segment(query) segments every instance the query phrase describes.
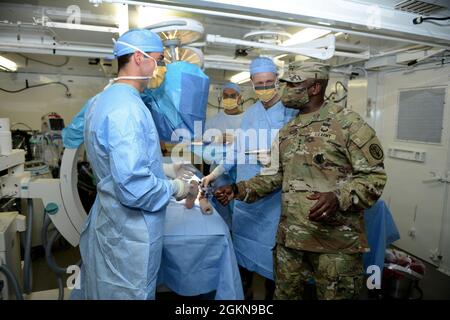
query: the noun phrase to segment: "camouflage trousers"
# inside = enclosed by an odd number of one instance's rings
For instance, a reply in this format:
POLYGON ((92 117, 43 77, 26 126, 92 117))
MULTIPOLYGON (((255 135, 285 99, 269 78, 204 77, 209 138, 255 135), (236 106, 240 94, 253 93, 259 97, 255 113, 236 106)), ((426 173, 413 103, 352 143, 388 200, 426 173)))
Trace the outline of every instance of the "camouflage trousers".
POLYGON ((279 244, 278 243, 274 251, 275 278, 276 286, 274 298, 280 300, 299 300, 311 298, 311 281, 315 282, 315 296, 320 300, 329 300, 358 299, 363 282, 363 261, 362 254, 324 253, 309 252, 292 249, 279 244))

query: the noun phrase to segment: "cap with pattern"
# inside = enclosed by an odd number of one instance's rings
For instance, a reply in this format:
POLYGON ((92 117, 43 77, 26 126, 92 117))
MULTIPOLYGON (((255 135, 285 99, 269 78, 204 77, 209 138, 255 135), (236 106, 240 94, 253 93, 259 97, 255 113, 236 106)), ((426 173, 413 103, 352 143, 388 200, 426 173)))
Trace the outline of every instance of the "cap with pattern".
POLYGON ((280 79, 281 82, 285 82, 298 83, 305 81, 307 79, 329 79, 329 65, 321 62, 315 61, 296 61, 289 64, 288 69, 280 79))

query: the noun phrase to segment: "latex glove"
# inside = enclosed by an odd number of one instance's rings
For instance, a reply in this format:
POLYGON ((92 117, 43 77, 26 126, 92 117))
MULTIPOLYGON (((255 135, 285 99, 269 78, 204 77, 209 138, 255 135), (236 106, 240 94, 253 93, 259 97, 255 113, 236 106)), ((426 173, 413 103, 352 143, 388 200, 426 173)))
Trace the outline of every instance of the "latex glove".
POLYGON ((198 190, 198 187, 193 184, 192 184, 187 181, 180 179, 173 179, 175 180, 170 180, 174 190, 173 195, 177 201, 183 200, 184 199, 195 194, 197 194, 198 190))
POLYGON ((180 178, 188 180, 193 176, 195 168, 193 167, 191 163, 163 163, 163 170, 165 175, 171 179, 180 178))
POLYGON ((208 175, 201 179, 201 186, 205 188, 212 182, 214 181, 221 175, 225 172, 223 165, 219 165, 208 175))

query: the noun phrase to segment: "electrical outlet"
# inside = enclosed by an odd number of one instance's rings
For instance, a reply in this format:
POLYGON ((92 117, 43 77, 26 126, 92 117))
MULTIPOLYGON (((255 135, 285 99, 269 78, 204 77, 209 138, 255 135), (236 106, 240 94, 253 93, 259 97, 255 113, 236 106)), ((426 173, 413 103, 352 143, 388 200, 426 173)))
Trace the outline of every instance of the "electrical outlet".
POLYGON ((415 238, 416 236, 416 231, 415 227, 413 227, 409 230, 408 234, 411 238, 415 238))

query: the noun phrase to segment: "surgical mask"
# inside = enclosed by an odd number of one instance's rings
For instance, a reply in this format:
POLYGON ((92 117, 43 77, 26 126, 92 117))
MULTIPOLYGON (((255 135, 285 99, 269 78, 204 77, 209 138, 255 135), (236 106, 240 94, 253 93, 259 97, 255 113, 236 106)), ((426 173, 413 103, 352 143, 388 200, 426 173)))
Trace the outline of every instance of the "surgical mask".
POLYGON ((275 84, 269 86, 265 86, 255 87, 254 85, 254 90, 259 100, 263 102, 267 102, 271 100, 278 92, 278 86, 275 84))
POLYGON ((167 70, 166 66, 157 65, 157 67, 156 67, 152 77, 149 82, 149 88, 152 89, 158 88, 162 83, 164 81, 167 70))
POLYGON ((303 87, 301 88, 292 88, 285 86, 282 93, 281 100, 284 106, 288 108, 299 109, 301 108, 308 103, 309 103, 310 99, 307 90, 308 89, 303 87))
POLYGON ((236 108, 237 106, 238 108, 238 98, 224 98, 222 102, 223 106, 225 110, 231 110, 236 108))

